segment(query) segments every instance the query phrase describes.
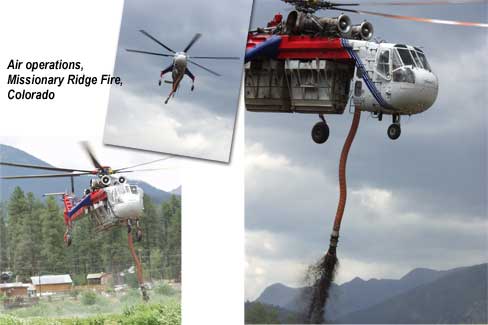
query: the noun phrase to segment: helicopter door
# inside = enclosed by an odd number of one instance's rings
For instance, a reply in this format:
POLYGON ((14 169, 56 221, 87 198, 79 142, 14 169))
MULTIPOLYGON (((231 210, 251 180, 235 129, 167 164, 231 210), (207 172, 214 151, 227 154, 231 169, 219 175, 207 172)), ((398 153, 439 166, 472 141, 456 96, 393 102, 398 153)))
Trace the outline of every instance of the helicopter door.
POLYGON ((375 82, 379 87, 382 95, 387 100, 391 99, 391 49, 379 49, 378 52, 377 58, 375 78, 375 82))

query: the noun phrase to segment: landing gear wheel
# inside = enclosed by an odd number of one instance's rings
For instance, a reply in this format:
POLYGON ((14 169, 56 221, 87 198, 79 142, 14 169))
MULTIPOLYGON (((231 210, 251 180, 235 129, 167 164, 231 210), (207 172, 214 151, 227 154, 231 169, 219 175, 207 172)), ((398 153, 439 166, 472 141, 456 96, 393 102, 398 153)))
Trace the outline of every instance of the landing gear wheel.
POLYGON ((160 79, 158 82, 159 87, 160 86, 161 86, 162 83, 160 79))
POLYGON ((141 288, 142 297, 145 302, 149 301, 149 296, 146 289, 145 285, 141 285, 140 290, 141 288))
POLYGON ((312 129, 311 134, 313 141, 318 144, 321 144, 326 142, 329 136, 329 128, 327 124, 327 123, 323 122, 320 122, 316 123, 312 129))
POLYGON ((391 140, 395 140, 399 138, 401 134, 401 129, 400 124, 391 124, 388 129, 387 132, 388 136, 391 140))
POLYGON ((136 241, 140 242, 142 240, 143 234, 141 229, 138 229, 136 232, 136 241))

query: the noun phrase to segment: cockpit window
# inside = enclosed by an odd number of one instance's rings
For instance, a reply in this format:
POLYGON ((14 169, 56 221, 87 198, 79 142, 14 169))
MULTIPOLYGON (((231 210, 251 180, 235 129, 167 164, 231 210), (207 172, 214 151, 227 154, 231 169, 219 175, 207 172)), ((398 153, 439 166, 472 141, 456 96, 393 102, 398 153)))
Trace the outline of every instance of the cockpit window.
POLYGON ((410 52, 412 56, 413 57, 417 67, 422 68, 422 65, 415 51, 411 50, 410 52))
POLYGON ((378 59, 377 68, 377 72, 383 77, 387 79, 390 79, 390 51, 388 50, 383 50, 380 54, 378 59))
POLYGON ((408 49, 398 48, 397 49, 402 61, 405 66, 412 65, 410 66, 415 66, 415 64, 411 55, 408 49))
POLYGON ((418 55, 420 60, 421 61, 424 68, 425 69, 429 71, 431 71, 431 68, 423 52, 417 52, 418 55))
POLYGON ((393 71, 394 71, 399 68, 402 67, 402 63, 397 51, 393 51, 392 54, 392 67, 393 71))
POLYGON ((132 193, 132 194, 136 194, 138 193, 137 186, 132 185, 131 184, 130 189, 132 193))

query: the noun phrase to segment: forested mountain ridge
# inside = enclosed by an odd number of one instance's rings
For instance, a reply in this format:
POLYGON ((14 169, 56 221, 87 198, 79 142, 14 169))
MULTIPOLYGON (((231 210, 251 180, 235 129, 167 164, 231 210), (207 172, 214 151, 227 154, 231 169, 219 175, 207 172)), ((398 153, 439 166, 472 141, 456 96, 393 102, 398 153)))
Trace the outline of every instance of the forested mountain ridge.
MULTIPOLYGON (((398 280, 388 279, 372 279, 367 281, 357 278, 341 285, 334 285, 332 296, 326 309, 326 316, 333 323, 378 323, 382 324, 409 323, 486 323, 488 319, 487 311, 488 299, 488 263, 473 266, 456 268, 445 271, 439 271, 422 268, 414 269, 398 280)), ((286 311, 293 312, 296 318, 304 311, 303 291, 307 288, 291 288, 281 284, 275 284, 266 288, 253 304, 260 303, 252 309, 254 322, 259 317, 267 318, 272 317, 282 320, 282 316, 286 311)), ((284 323, 277 321, 271 323, 284 323)))

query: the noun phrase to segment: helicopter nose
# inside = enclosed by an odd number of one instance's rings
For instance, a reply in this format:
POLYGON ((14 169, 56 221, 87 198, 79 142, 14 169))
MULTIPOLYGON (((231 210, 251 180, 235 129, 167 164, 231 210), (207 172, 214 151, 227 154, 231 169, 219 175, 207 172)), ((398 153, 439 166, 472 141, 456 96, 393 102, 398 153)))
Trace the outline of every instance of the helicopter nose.
POLYGON ((416 73, 417 86, 420 88, 418 94, 419 92, 418 102, 419 100, 419 106, 421 106, 422 110, 426 110, 432 106, 436 100, 438 95, 439 85, 437 76, 432 72, 423 69, 421 70, 417 70, 416 73))

